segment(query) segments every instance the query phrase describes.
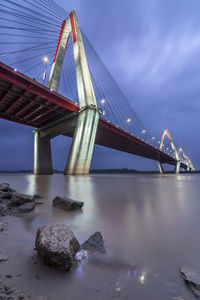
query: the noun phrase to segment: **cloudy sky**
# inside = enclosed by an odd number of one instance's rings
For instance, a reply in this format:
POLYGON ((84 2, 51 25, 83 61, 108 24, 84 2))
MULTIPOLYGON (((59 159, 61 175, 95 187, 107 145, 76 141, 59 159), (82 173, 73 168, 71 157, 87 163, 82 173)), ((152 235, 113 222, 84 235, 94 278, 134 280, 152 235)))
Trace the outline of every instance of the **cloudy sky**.
MULTIPOLYGON (((177 148, 182 146, 185 152, 191 159, 195 167, 199 170, 199 150, 200 146, 199 131, 200 123, 199 119, 200 103, 200 20, 199 16, 200 6, 200 0, 170 0, 166 1, 160 0, 99 0, 56 0, 67 11, 76 10, 80 25, 118 84, 145 125, 153 135, 160 136, 163 129, 168 128, 177 148)), ((33 136, 32 129, 24 126, 6 121, 0 120, 0 169, 32 169, 33 161, 33 136)), ((155 162, 131 155, 96 146, 91 168, 120 168, 124 167, 142 169, 156 169, 155 162)), ((63 169, 69 148, 70 140, 63 137, 58 137, 52 141, 54 168, 63 169)))

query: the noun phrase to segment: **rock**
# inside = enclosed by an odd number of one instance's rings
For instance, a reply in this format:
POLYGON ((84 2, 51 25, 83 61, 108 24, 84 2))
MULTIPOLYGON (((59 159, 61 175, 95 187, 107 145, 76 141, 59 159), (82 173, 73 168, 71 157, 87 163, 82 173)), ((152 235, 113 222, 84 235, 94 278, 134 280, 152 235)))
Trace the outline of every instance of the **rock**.
POLYGON ((17 213, 27 213, 32 211, 35 207, 35 202, 28 202, 30 203, 26 203, 15 208, 10 211, 14 214, 17 213))
POLYGON ((80 247, 81 250, 88 250, 92 252, 106 253, 104 252, 106 252, 104 244, 103 238, 100 232, 95 232, 92 236, 88 237, 90 238, 84 242, 80 247))
POLYGON ((0 250, 0 262, 7 261, 8 260, 8 256, 1 251, 3 250, 0 250))
POLYGON ((69 198, 65 197, 61 197, 57 196, 57 197, 53 199, 53 206, 56 207, 61 208, 67 211, 71 211, 77 209, 81 209, 84 203, 79 201, 75 201, 69 198))
POLYGON ((31 196, 23 194, 22 194, 15 192, 14 194, 13 192, 11 199, 9 201, 8 206, 10 207, 14 207, 12 206, 16 207, 20 206, 28 202, 31 203, 29 202, 34 202, 35 200, 35 198, 31 196))
POLYGON ((8 191, 6 192, 0 191, 0 198, 3 199, 7 199, 7 200, 11 199, 12 195, 12 193, 8 191))
POLYGON ((32 196, 36 199, 41 199, 43 197, 38 194, 35 194, 32 196))
POLYGON ((0 232, 3 232, 7 227, 7 223, 5 222, 0 222, 0 232))
POLYGON ((7 183, 3 183, 1 184, 0 185, 0 191, 8 191, 9 189, 9 184, 7 183))
POLYGON ((182 276, 186 283, 190 288, 195 295, 195 296, 200 298, 200 275, 194 271, 190 269, 184 267, 180 269, 180 272, 182 276))
POLYGON ((0 217, 5 216, 7 213, 7 206, 2 204, 0 204, 0 217))
POLYGON ((38 229, 36 237, 35 246, 39 254, 44 260, 47 265, 52 266, 58 269, 65 270, 69 270, 72 265, 73 265, 74 261, 74 257, 77 251, 79 250, 80 246, 78 241, 71 230, 69 230, 65 224, 49 224, 38 229))

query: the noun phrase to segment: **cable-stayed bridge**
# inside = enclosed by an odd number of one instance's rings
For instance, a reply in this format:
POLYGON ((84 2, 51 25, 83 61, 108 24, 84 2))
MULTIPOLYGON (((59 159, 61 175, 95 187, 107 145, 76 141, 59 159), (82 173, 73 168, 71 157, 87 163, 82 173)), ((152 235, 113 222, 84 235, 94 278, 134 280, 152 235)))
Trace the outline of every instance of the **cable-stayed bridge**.
POLYGON ((68 13, 52 0, 26 0, 17 2, 7 0, 0 3, 0 34, 1 38, 0 63, 0 117, 4 119, 34 127, 34 173, 39 174, 52 174, 51 139, 59 135, 69 136, 73 138, 70 152, 65 169, 65 174, 88 174, 93 151, 94 143, 147 158, 157 161, 160 172, 164 172, 162 164, 175 165, 175 172, 179 173, 180 168, 190 171, 194 169, 191 161, 181 148, 177 150, 168 131, 164 130, 160 141, 150 134, 139 119, 131 106, 80 27, 75 11, 68 13))

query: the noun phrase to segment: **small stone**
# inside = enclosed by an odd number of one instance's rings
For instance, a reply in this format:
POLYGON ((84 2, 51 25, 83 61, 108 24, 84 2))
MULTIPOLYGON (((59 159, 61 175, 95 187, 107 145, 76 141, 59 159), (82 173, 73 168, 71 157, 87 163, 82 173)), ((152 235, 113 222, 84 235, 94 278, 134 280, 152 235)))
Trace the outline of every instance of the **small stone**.
POLYGON ((0 191, 8 191, 9 189, 9 184, 7 183, 3 183, 1 184, 0 185, 0 191))
POLYGON ((8 260, 8 256, 0 254, 0 262, 3 262, 8 260))
POLYGON ((32 211, 33 209, 34 211, 35 206, 35 202, 29 202, 31 203, 26 203, 15 208, 11 210, 12 214, 19 213, 27 213, 32 211))
POLYGON ((36 237, 35 245, 39 255, 42 257, 47 265, 52 266, 58 269, 65 270, 69 270, 73 264, 75 255, 78 251, 80 246, 78 241, 74 235, 72 231, 69 230, 65 224, 49 224, 38 229, 36 237))
POLYGON ((6 254, 2 253, 1 249, 0 251, 0 262, 7 261, 8 260, 8 256, 6 254))
POLYGON ((188 268, 187 268, 184 267, 180 269, 180 272, 183 278, 187 284, 189 286, 191 290, 195 295, 195 296, 200 298, 200 275, 196 272, 188 268))
POLYGON ((8 278, 12 278, 12 275, 10 274, 6 274, 5 277, 8 278))
POLYGON ((18 300, 23 300, 25 296, 24 294, 20 294, 19 296, 18 294, 18 300))
POLYGON ((11 207, 17 207, 22 205, 26 203, 28 203, 35 202, 35 201, 34 197, 28 195, 17 193, 13 193, 11 199, 9 201, 8 206, 11 207))
POLYGON ((59 208, 60 208, 67 211, 71 211, 77 209, 81 209, 83 206, 84 202, 76 201, 66 197, 60 197, 58 196, 53 199, 53 206, 59 208))
POLYGON ((7 210, 8 210, 6 205, 0 204, 0 217, 5 216, 6 216, 7 212, 7 210))
POLYGON ((34 194, 33 197, 36 199, 41 199, 42 197, 42 196, 38 194, 34 194))
POLYGON ((95 232, 92 236, 81 245, 80 247, 81 251, 82 249, 92 251, 90 252, 94 252, 105 253, 106 252, 104 244, 103 238, 100 232, 95 232))
POLYGON ((8 191, 3 192, 5 191, 0 191, 0 199, 3 200, 8 200, 12 197, 12 193, 8 191))
POLYGON ((7 227, 7 223, 5 222, 0 222, 0 232, 3 232, 7 227))

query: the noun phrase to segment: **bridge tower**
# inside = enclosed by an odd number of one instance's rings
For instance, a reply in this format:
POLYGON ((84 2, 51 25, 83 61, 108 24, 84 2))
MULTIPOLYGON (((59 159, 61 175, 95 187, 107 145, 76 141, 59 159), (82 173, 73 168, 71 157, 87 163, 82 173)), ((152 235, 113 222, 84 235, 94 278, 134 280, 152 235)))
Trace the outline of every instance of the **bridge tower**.
MULTIPOLYGON (((175 154, 177 162, 175 168, 175 173, 178 174, 179 174, 180 170, 180 157, 170 135, 169 131, 166 129, 164 130, 163 131, 162 136, 160 144, 160 148, 162 151, 163 145, 163 144, 165 136, 167 136, 170 142, 172 148, 175 154)), ((159 169, 160 173, 163 174, 164 172, 164 170, 162 165, 159 161, 157 162, 159 169)))
MULTIPOLYGON (((64 174, 85 175, 89 173, 89 172, 98 124, 99 118, 99 113, 97 105, 87 60, 78 21, 75 11, 72 11, 69 18, 63 21, 53 63, 48 82, 48 87, 54 91, 58 90, 62 67, 70 33, 72 31, 73 45, 73 49, 75 65, 77 86, 79 105, 80 109, 76 123, 74 134, 70 151, 65 169, 64 174)), ((40 129, 35 131, 34 160, 34 174, 53 174, 52 165, 51 150, 50 137, 43 138, 40 133, 40 129)))

